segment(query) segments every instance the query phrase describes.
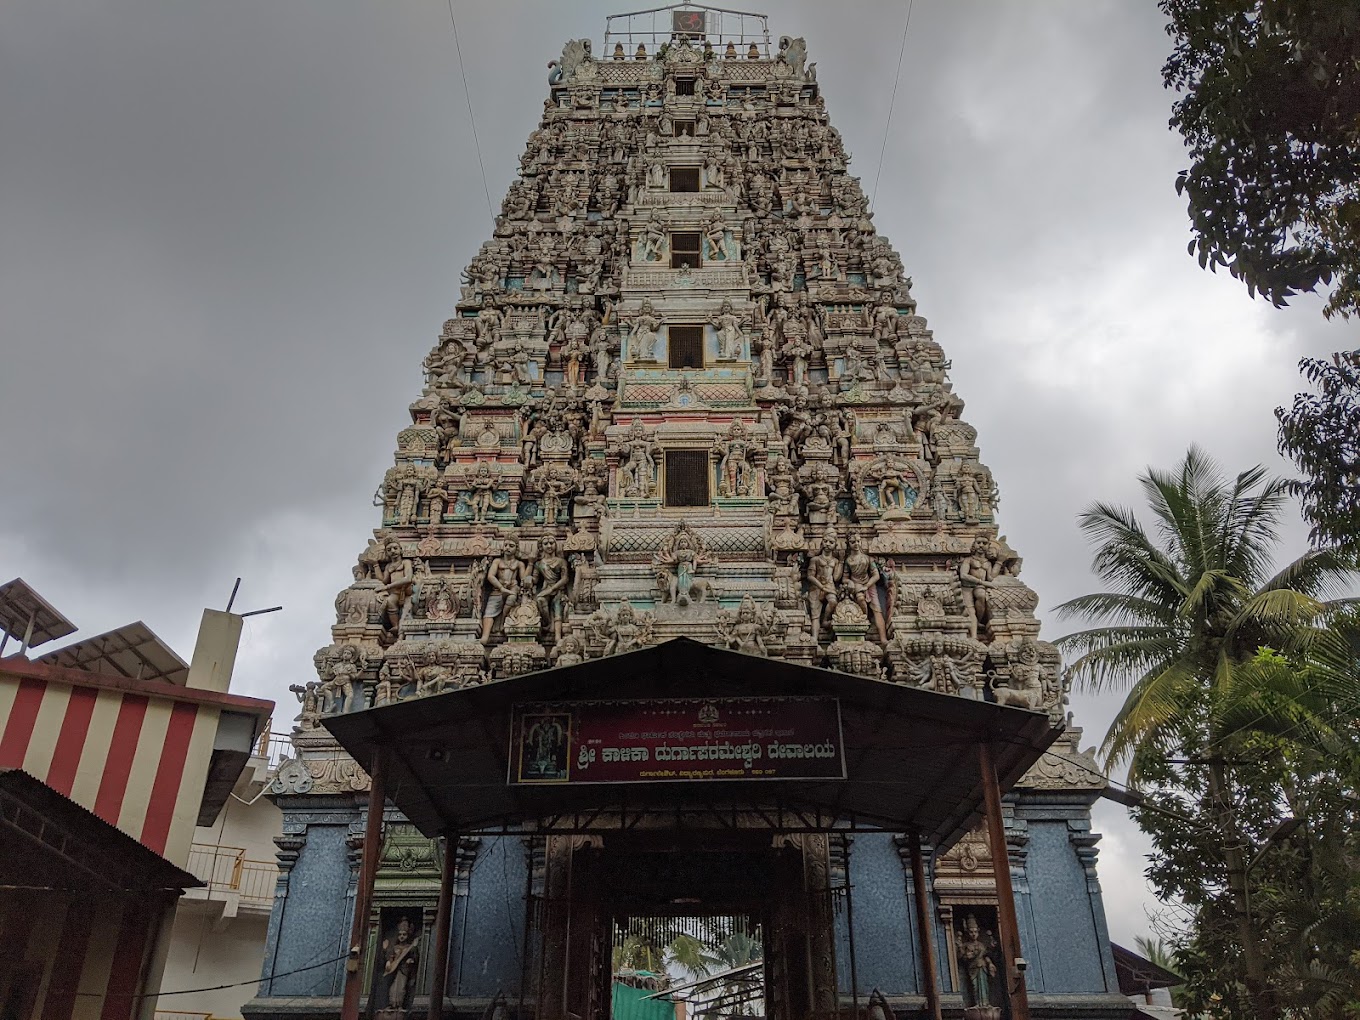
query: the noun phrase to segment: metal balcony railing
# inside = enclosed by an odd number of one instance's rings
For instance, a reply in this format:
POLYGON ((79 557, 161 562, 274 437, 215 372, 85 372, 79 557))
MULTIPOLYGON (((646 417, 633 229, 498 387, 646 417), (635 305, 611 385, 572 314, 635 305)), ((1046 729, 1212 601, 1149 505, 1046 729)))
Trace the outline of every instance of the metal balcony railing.
POLYGON ((272 904, 278 872, 277 865, 271 862, 248 859, 244 848, 194 843, 191 847, 188 862, 188 872, 206 883, 209 896, 216 892, 235 892, 243 903, 267 907, 272 904))
POLYGON ((270 727, 261 733, 257 743, 255 753, 259 756, 267 758, 270 771, 276 770, 284 759, 295 757, 291 736, 286 733, 273 731, 271 718, 270 727))

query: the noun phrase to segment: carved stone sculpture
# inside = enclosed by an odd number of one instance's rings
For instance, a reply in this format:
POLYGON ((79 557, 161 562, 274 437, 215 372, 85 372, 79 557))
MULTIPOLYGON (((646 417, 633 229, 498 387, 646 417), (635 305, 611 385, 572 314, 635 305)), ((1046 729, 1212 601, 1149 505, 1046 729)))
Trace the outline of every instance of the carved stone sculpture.
POLYGON ((414 927, 408 919, 403 917, 399 921, 395 931, 383 940, 383 975, 387 996, 387 1012, 403 1015, 409 1010, 415 989, 415 978, 419 961, 419 949, 415 937, 414 927))

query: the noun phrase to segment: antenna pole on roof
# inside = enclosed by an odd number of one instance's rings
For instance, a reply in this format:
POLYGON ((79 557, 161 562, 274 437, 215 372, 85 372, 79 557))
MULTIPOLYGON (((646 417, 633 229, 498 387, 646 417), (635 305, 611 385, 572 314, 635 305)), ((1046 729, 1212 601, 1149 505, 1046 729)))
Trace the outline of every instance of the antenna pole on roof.
POLYGON ((260 609, 239 614, 242 618, 281 611, 284 607, 280 606, 276 606, 270 608, 260 609))
POLYGON ((235 581, 225 611, 230 613, 241 584, 241 577, 238 577, 235 581))

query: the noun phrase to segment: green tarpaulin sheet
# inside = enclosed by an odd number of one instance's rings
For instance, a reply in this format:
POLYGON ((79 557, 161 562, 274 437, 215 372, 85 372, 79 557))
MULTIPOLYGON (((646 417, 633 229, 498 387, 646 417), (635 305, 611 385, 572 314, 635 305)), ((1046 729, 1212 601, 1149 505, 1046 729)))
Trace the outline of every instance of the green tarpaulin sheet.
POLYGON ((646 999, 653 993, 645 989, 637 989, 616 981, 612 987, 612 1020, 674 1020, 675 1015, 673 1003, 665 999, 646 999))

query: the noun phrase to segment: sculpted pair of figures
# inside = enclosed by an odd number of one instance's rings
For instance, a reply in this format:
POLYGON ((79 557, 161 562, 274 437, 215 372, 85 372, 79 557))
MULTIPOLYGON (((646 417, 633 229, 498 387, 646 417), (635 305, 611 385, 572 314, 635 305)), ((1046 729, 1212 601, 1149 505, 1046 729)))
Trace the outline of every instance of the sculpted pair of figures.
POLYGON ((519 559, 517 541, 509 538, 503 542, 500 554, 487 565, 485 583, 488 593, 482 609, 480 641, 485 644, 490 641, 494 626, 509 612, 530 597, 536 604, 540 620, 549 621, 555 639, 561 639, 564 623, 570 611, 569 587, 571 575, 567 560, 561 555, 555 538, 547 536, 540 543, 539 555, 532 567, 519 559))
POLYGON ((839 558, 837 537, 834 531, 828 531, 823 537, 819 552, 809 561, 808 570, 809 589, 807 597, 814 641, 819 640, 821 627, 830 620, 837 604, 843 599, 850 599, 873 621, 880 643, 887 643, 886 622, 876 591, 881 576, 873 560, 864 552, 862 537, 852 533, 847 540, 847 554, 843 561, 839 558))

